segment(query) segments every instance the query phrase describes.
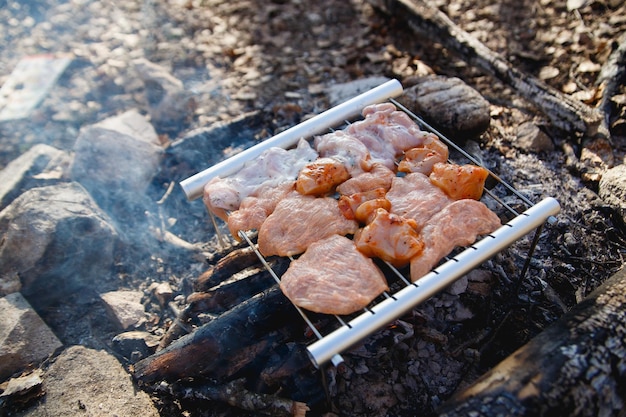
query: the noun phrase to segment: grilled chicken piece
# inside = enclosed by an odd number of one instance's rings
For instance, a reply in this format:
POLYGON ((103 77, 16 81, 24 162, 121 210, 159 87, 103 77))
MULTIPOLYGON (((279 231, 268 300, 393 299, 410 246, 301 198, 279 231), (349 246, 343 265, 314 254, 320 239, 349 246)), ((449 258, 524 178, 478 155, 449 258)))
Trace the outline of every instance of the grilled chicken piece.
POLYGON ((321 197, 305 196, 295 191, 280 201, 273 212, 260 227, 258 235, 258 246, 261 253, 265 256, 277 255, 282 256, 290 256, 299 254, 305 251, 310 244, 334 234, 344 235, 353 234, 358 230, 358 223, 353 220, 346 219, 341 212, 335 199, 328 197, 321 197))
POLYGON ((421 234, 425 244, 424 250, 410 261, 411 280, 415 282, 429 272, 437 263, 442 258, 447 255, 457 246, 466 246, 472 244, 478 235, 488 234, 496 230, 501 224, 500 220, 496 214, 490 210, 481 202, 470 199, 464 199, 453 202, 434 215, 422 229, 421 234))
POLYGON ((426 175, 430 174, 433 168, 436 163, 446 163, 449 155, 448 147, 433 134, 430 134, 425 140, 422 146, 417 148, 413 148, 406 151, 404 155, 404 159, 398 164, 398 171, 403 172, 419 172, 426 175))
POLYGON ((485 181, 489 174, 485 168, 473 165, 461 165, 436 163, 433 168, 430 178, 431 182, 440 188, 451 198, 455 200, 466 199, 470 199, 479 200, 483 193, 485 181))
POLYGON ((308 164, 300 171, 296 184, 296 190, 304 195, 324 196, 334 191, 335 187, 350 178, 350 174, 342 162, 336 159, 328 157, 322 157, 308 164))
POLYGON ((378 163, 374 163, 371 170, 349 179, 343 183, 337 186, 336 191, 343 195, 349 195, 381 188, 388 190, 391 186, 392 181, 395 176, 395 173, 384 165, 378 163))
POLYGON ((255 193, 259 188, 264 187, 276 186, 283 183, 294 181, 304 166, 317 158, 318 154, 305 139, 301 139, 295 149, 287 150, 276 147, 268 149, 258 157, 246 163, 242 169, 235 174, 224 178, 216 178, 207 183, 204 189, 203 201, 208 209, 222 219, 227 221, 227 211, 238 210, 242 200, 246 197, 255 193))
POLYGON ((385 277, 372 260, 368 258, 357 250, 353 242, 348 238, 337 235, 332 235, 324 239, 311 244, 305 253, 299 258, 293 261, 281 279, 280 287, 283 292, 295 305, 314 312, 329 314, 344 315, 353 313, 365 307, 379 295, 389 289, 385 277))
POLYGON ((356 193, 349 195, 344 195, 340 196, 338 203, 340 210, 346 218, 352 220, 356 219, 355 213, 360 205, 367 201, 378 199, 385 199, 386 189, 382 188, 377 188, 372 190, 356 193))
POLYGON ((379 208, 375 212, 369 224, 368 224, 356 234, 354 239, 357 249, 365 255, 369 257, 377 257, 392 264, 397 267, 401 267, 407 265, 413 257, 421 253, 424 248, 424 243, 421 238, 416 229, 416 222, 413 220, 409 220, 389 212, 383 208, 379 208))
POLYGON ((246 231, 260 228, 263 223, 274 210, 279 201, 293 191, 296 183, 292 181, 275 186, 266 186, 262 187, 255 193, 243 199, 238 210, 234 211, 228 216, 227 221, 230 233, 238 240, 240 240, 238 233, 241 231, 246 231))
POLYGON ((313 145, 321 157, 329 157, 341 161, 349 172, 353 177, 371 169, 372 162, 369 151, 365 145, 353 136, 342 130, 338 130, 321 136, 314 137, 313 145))
POLYGON ((391 212, 408 219, 416 220, 418 232, 422 228, 431 217, 453 201, 439 188, 431 183, 428 177, 420 173, 410 173, 403 177, 395 177, 391 187, 386 196, 391 203, 391 212))

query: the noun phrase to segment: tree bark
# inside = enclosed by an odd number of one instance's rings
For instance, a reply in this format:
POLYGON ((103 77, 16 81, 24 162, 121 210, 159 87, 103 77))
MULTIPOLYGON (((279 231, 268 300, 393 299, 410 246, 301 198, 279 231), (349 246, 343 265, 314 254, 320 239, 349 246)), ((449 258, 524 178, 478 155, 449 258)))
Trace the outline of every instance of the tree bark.
POLYGON ((559 320, 478 380, 471 386, 448 401, 439 411, 441 416, 449 417, 473 415, 477 417, 502 415, 515 416, 542 416, 561 415, 586 417, 624 415, 624 403, 626 399, 626 270, 621 270, 559 320))

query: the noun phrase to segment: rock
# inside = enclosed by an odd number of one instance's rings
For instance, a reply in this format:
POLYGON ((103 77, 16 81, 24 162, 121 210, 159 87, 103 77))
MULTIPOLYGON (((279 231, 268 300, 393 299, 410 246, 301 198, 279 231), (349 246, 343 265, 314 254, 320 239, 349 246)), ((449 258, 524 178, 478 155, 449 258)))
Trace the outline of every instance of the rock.
POLYGON ((74 146, 75 156, 71 168, 71 178, 80 183, 87 189, 102 208, 114 217, 126 217, 140 201, 140 196, 144 195, 151 181, 159 169, 163 152, 156 135, 147 122, 135 112, 130 112, 82 129, 74 146))
POLYGON ((475 138, 482 134, 490 126, 490 104, 475 90, 458 78, 430 75, 415 79, 416 84, 405 89, 405 93, 396 100, 412 111, 423 117, 436 128, 446 134, 450 135, 452 139, 462 141, 469 138, 475 138))
POLYGON ((40 397, 44 394, 42 387, 41 370, 37 369, 32 373, 15 378, 11 378, 6 385, 6 389, 0 395, 0 408, 10 405, 26 404, 33 399, 40 397))
POLYGON ((121 354, 133 363, 134 363, 154 353, 159 344, 159 339, 153 334, 143 331, 129 331, 117 335, 112 339, 113 347, 121 354))
POLYGON ((68 152, 62 151, 45 144, 37 144, 20 156, 8 164, 4 169, 0 171, 0 209, 4 208, 24 191, 31 188, 54 184, 68 177, 68 168, 71 158, 68 152))
POLYGON ((140 325, 145 319, 145 310, 141 300, 144 294, 139 291, 130 291, 122 290, 108 292, 100 295, 111 318, 121 328, 125 330, 131 327, 140 325))
POLYGON ((607 170, 599 181, 598 190, 599 195, 602 200, 616 209, 621 216, 622 220, 626 223, 626 165, 622 164, 607 170))
POLYGON ((517 136, 514 145, 518 148, 530 152, 542 152, 554 150, 554 145, 550 137, 533 122, 524 122, 517 127, 517 136))
POLYGON ((382 84, 390 80, 386 77, 370 77, 368 78, 360 79, 341 84, 334 84, 326 89, 326 94, 331 106, 335 106, 382 84))
POLYGON ((46 400, 16 415, 24 417, 41 417, 53 415, 59 417, 73 417, 78 415, 93 416, 131 416, 158 417, 159 413, 148 395, 134 386, 130 377, 116 359, 105 351, 90 349, 80 346, 72 346, 60 354, 44 374, 44 383, 46 391, 46 400))
POLYGON ((0 337, 0 382, 31 364, 36 364, 54 353, 62 344, 22 295, 16 292, 0 298, 0 337))
POLYGON ((150 288, 154 295, 157 299, 162 307, 171 300, 174 292, 171 286, 168 282, 164 282, 160 283, 154 283, 150 288))
POLYGON ((164 68, 145 59, 141 58, 133 61, 133 66, 144 83, 146 91, 146 97, 148 102, 151 121, 159 132, 175 135, 183 129, 189 122, 192 116, 196 106, 195 100, 190 92, 185 90, 183 83, 172 75, 164 68))
POLYGON ((99 288, 110 284, 113 277, 113 252, 118 236, 109 219, 99 208, 83 187, 76 183, 63 183, 58 185, 35 188, 27 191, 17 198, 0 213, 0 289, 5 288, 6 282, 15 282, 16 277, 21 277, 21 292, 37 310, 41 309, 84 287, 99 288))

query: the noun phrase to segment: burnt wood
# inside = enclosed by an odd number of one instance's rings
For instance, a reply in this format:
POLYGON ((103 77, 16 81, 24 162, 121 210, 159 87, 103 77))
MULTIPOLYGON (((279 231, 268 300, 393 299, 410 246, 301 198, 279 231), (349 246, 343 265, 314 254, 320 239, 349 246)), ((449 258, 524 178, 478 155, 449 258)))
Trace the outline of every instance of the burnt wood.
POLYGON ((473 385, 456 395, 439 410, 440 416, 450 417, 474 415, 479 416, 552 416, 556 415, 585 417, 625 415, 624 406, 626 399, 626 270, 622 269, 555 323, 479 379, 473 385))

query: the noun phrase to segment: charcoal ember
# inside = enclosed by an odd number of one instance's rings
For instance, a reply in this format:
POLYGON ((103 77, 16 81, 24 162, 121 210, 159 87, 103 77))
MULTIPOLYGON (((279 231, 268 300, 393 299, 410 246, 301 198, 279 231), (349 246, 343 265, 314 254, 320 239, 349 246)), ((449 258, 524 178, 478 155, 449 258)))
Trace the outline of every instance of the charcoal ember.
POLYGON ((44 395, 43 384, 41 376, 41 370, 35 370, 34 372, 14 378, 11 378, 6 385, 6 389, 0 395, 0 407, 6 410, 9 406, 17 406, 26 405, 32 401, 44 395))
POLYGON ((21 292, 38 309, 57 301, 82 288, 105 288, 113 285, 114 248, 118 239, 118 234, 108 218, 96 204, 84 188, 76 183, 64 183, 56 185, 36 188, 27 191, 0 212, 0 262, 2 269, 0 276, 0 285, 19 276, 21 280, 21 292))
POLYGON ((405 89, 404 94, 398 98, 398 101, 409 109, 423 117, 444 133, 450 135, 453 140, 457 139, 461 141, 465 139, 477 137, 487 130, 490 124, 490 104, 478 92, 458 78, 433 75, 417 77, 412 80, 415 84, 405 89))
POLYGON ((36 364, 55 352, 62 344, 52 331, 44 322, 27 301, 18 291, 0 299, 0 341, 0 381, 1 381, 24 369, 30 364, 36 364))
POLYGON ((31 188, 52 185, 64 180, 68 177, 68 169, 71 158, 68 152, 60 150, 45 144, 37 144, 17 158, 10 162, 4 169, 0 171, 0 209, 4 208, 24 191, 31 188))

